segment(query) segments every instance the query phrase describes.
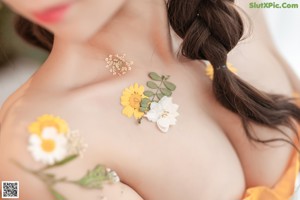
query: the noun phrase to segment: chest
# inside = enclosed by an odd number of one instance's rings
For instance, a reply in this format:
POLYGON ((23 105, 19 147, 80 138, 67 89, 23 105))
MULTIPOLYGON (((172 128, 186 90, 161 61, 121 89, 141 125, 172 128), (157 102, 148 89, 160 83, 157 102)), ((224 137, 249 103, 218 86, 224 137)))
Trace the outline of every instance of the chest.
MULTIPOLYGON (((173 80, 177 85, 177 89, 173 96, 174 103, 180 105, 177 125, 171 127, 169 134, 160 133, 155 124, 145 121, 139 126, 133 118, 127 118, 121 114, 122 107, 120 106, 119 97, 99 98, 99 102, 82 104, 83 100, 77 99, 82 105, 75 112, 83 114, 77 118, 72 115, 73 122, 73 126, 88 134, 86 138, 94 154, 92 158, 99 158, 96 162, 103 162, 118 172, 122 180, 134 189, 146 199, 215 199, 222 198, 214 192, 219 190, 221 195, 228 194, 228 199, 239 199, 245 189, 246 178, 258 173, 252 167, 246 168, 249 164, 249 154, 243 150, 243 145, 247 139, 237 116, 231 113, 216 102, 211 90, 211 81, 206 77, 202 78, 204 68, 196 71, 188 70, 184 71, 180 74, 172 76, 173 80), (92 120, 82 121, 82 116, 88 116, 92 120), (201 195, 198 190, 202 188, 213 188, 209 190, 201 190, 201 195), (227 184, 230 179, 231 185, 227 184)), ((260 80, 261 73, 255 76, 256 72, 252 71, 252 79, 260 80)), ((277 79, 286 84, 284 76, 277 76, 277 79)), ((280 75, 279 67, 274 73, 280 75)), ((262 81, 261 85, 268 85, 262 81)), ((243 70, 238 70, 243 74, 243 70)), ((260 155, 259 150, 256 155, 260 155)), ((252 164, 256 164, 254 159, 252 164)))
MULTIPOLYGON (((266 154, 259 150, 254 151, 248 144, 238 117, 227 110, 217 103, 211 92, 211 81, 203 75, 203 70, 187 70, 173 76, 178 87, 173 96, 175 104, 180 104, 178 122, 167 135, 159 132, 155 124, 145 121, 139 126, 134 119, 122 116, 119 97, 105 94, 95 90, 89 92, 92 98, 87 98, 82 94, 61 103, 64 107, 64 112, 59 108, 51 110, 69 121, 71 126, 81 131, 89 146, 86 158, 90 163, 102 163, 117 171, 122 181, 130 186, 146 199, 188 199, 192 200, 205 199, 239 199, 245 190, 247 181, 254 176, 253 184, 263 184, 264 177, 258 175, 269 171, 274 178, 274 170, 277 177, 269 182, 270 183, 280 176, 285 166, 290 151, 277 151, 277 155, 270 151, 266 154), (278 166, 278 159, 282 163, 279 169, 270 170, 270 166, 278 166), (99 93, 101 97, 94 97, 99 93), (266 157, 270 159, 262 159, 266 157)), ((289 90, 288 82, 278 66, 274 68, 275 75, 267 78, 282 82, 281 86, 277 88, 266 80, 261 79, 263 74, 247 68, 239 68, 239 74, 244 78, 249 79, 250 83, 260 85, 267 90, 282 93, 289 90), (261 80, 258 84, 255 80, 261 80)), ((273 130, 268 130, 257 127, 257 131, 269 134, 273 130)))
POLYGON ((244 178, 243 171, 238 158, 228 141, 221 136, 206 136, 212 132, 202 130, 197 133, 190 131, 176 138, 164 139, 164 141, 146 144, 138 148, 134 147, 134 151, 139 153, 126 160, 122 160, 119 170, 121 177, 140 194, 146 199, 203 199, 218 199, 222 197, 215 193, 214 190, 222 191, 224 199, 237 199, 244 192, 244 178), (226 185, 229 179, 232 181, 230 186, 226 185), (211 190, 203 190, 203 188, 210 188, 211 190), (202 188, 201 193, 198 192, 202 188), (192 134, 199 134, 198 136, 192 134), (127 166, 123 165, 125 162, 127 166))
POLYGON ((180 105, 178 121, 176 125, 171 127, 169 132, 165 134, 161 132, 157 129, 156 124, 143 119, 142 124, 138 125, 134 119, 122 116, 120 112, 112 108, 117 107, 117 102, 110 101, 107 105, 103 105, 103 109, 100 113, 106 114, 98 117, 99 121, 87 129, 83 126, 84 132, 89 132, 86 138, 91 148, 95 154, 89 157, 99 158, 98 162, 102 162, 117 171, 122 181, 130 186, 146 199, 191 199, 239 199, 245 190, 245 183, 243 170, 238 157, 230 142, 225 135, 221 127, 211 118, 204 112, 204 108, 199 106, 199 99, 195 98, 198 94, 178 88, 177 95, 174 94, 174 101, 180 105), (227 185, 229 179, 231 184, 227 185), (95 130, 99 130, 98 134, 95 130))

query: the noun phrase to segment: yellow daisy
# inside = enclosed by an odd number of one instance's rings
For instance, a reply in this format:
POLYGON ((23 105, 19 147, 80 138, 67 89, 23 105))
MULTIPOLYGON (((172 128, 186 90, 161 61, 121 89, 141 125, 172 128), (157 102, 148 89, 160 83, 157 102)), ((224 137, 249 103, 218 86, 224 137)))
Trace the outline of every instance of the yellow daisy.
POLYGON ((29 133, 39 135, 37 136, 41 136, 44 129, 47 128, 53 128, 60 134, 67 134, 69 131, 68 124, 62 119, 61 118, 50 115, 44 115, 40 117, 36 121, 29 125, 28 129, 29 133))
MULTIPOLYGON (((212 80, 213 80, 214 70, 213 66, 209 63, 206 68, 206 75, 212 80)), ((231 63, 227 63, 227 66, 230 71, 236 74, 237 74, 237 69, 234 67, 233 66, 231 63)))
POLYGON ((124 107, 122 112, 125 116, 130 117, 134 116, 136 119, 140 119, 144 114, 144 112, 140 112, 139 110, 142 99, 147 97, 143 94, 144 92, 144 86, 139 86, 136 82, 133 86, 132 84, 129 88, 124 89, 123 93, 121 97, 121 105, 124 107))

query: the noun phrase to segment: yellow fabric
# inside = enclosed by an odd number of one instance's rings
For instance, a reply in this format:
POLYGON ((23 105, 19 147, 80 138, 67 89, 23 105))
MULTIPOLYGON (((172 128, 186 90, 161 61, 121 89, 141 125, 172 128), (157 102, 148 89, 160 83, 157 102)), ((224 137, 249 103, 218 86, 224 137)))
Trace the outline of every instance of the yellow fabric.
POLYGON ((260 186, 247 189, 244 197, 243 200, 290 200, 294 192, 294 187, 296 180, 296 178, 299 172, 299 160, 298 153, 294 152, 292 156, 292 158, 287 169, 285 173, 281 178, 279 182, 273 188, 269 188, 264 186, 260 186))

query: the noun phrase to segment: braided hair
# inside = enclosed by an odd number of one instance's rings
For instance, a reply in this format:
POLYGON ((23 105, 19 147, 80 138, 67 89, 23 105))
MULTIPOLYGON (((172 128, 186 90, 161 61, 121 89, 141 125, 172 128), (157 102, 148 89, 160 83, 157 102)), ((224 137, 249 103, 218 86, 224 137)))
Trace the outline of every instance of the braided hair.
POLYGON ((255 141, 261 143, 268 143, 276 141, 283 141, 287 142, 295 147, 292 139, 278 127, 281 125, 291 128, 298 138, 297 128, 292 119, 300 120, 300 109, 292 101, 292 99, 281 95, 271 94, 258 90, 244 81, 226 68, 227 59, 227 55, 237 44, 243 36, 244 32, 244 26, 243 21, 234 4, 234 0, 191 0, 187 1, 177 0, 168 0, 168 15, 170 23, 173 29, 183 40, 181 47, 181 53, 186 57, 193 60, 208 60, 212 64, 214 69, 213 88, 214 94, 219 102, 225 107, 240 116, 244 128, 247 136, 251 141, 255 141), (261 140, 250 131, 250 122, 252 122, 278 130, 284 137, 265 140, 261 140))

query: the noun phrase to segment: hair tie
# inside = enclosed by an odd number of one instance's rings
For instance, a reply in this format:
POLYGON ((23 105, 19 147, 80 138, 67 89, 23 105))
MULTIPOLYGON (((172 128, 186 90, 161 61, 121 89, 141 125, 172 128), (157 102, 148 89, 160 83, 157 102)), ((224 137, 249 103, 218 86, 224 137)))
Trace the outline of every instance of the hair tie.
POLYGON ((227 65, 226 64, 221 66, 216 67, 216 70, 224 69, 228 69, 227 65))

